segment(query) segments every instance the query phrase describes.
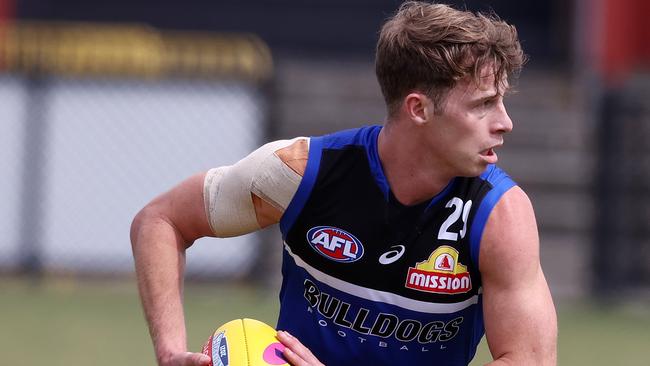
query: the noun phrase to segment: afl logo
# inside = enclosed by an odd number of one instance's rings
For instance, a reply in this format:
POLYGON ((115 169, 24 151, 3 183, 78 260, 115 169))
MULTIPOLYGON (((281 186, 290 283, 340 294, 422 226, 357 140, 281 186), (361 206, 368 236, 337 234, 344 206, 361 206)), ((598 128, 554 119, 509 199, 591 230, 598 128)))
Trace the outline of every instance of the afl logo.
POLYGON ((228 346, 226 337, 224 332, 220 332, 215 339, 212 340, 212 348, 210 356, 213 358, 213 364, 216 366, 229 366, 228 353, 228 346))
POLYGON ((363 247, 360 241, 351 234, 339 228, 327 226, 318 226, 310 229, 307 233, 307 240, 314 250, 325 257, 334 261, 347 263, 359 260, 363 255, 363 247))

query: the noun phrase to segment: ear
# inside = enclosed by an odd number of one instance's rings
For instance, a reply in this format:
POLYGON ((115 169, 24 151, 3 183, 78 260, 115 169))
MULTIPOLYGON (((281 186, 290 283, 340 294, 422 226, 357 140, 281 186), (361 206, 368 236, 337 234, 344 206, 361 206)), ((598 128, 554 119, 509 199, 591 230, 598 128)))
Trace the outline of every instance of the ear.
POLYGON ((405 111, 408 117, 414 122, 419 125, 425 124, 429 121, 430 117, 429 116, 433 115, 433 104, 431 100, 425 95, 420 93, 411 93, 406 96, 404 100, 404 104, 405 111))

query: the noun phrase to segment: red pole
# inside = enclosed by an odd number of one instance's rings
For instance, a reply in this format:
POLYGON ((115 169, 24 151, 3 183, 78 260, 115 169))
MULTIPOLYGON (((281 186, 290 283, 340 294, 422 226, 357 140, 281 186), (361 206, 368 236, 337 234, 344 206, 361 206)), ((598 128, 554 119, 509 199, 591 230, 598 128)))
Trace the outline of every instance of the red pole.
POLYGON ((15 0, 0 0, 0 22, 3 22, 14 18, 15 6, 15 0))
POLYGON ((639 51, 639 55, 641 60, 645 66, 650 66, 650 24, 648 24, 648 17, 650 14, 650 2, 638 0, 637 2, 639 7, 638 11, 635 13, 636 19, 636 23, 638 24, 637 45, 639 51))
POLYGON ((602 71, 606 79, 610 83, 617 84, 623 81, 627 73, 645 64, 650 64, 650 28, 647 17, 650 12, 650 3, 644 0, 605 0, 603 13, 604 39, 604 49, 602 71))

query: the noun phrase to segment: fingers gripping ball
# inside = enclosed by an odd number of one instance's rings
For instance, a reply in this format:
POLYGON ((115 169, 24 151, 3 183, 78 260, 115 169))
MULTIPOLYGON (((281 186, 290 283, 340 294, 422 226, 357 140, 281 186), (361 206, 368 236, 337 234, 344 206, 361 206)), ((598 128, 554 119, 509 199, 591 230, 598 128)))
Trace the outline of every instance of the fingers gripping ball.
POLYGON ((262 322, 251 319, 235 319, 219 327, 203 346, 202 353, 211 357, 212 361, 208 366, 246 366, 289 365, 283 356, 284 347, 276 337, 276 330, 262 322))

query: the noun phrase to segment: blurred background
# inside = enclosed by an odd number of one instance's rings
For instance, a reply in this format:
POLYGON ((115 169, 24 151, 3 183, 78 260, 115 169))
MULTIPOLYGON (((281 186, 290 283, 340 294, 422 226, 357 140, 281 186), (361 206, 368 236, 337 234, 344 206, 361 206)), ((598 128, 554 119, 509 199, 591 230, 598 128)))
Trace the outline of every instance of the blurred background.
MULTIPOLYGON (((235 162, 265 141, 326 133, 345 128, 382 123, 386 112, 374 74, 374 47, 381 23, 402 3, 398 0, 312 1, 250 0, 245 2, 148 0, 97 2, 69 0, 0 0, 0 300, 0 354, 7 365, 119 365, 155 364, 154 357, 137 296, 128 233, 132 216, 150 200, 192 173, 235 162)), ((560 315, 559 359, 562 365, 646 365, 650 363, 650 38, 650 2, 640 0, 466 1, 444 1, 469 10, 493 11, 516 27, 530 60, 506 103, 515 127, 500 155, 500 164, 531 195, 540 228, 542 263, 560 315)), ((189 346, 196 351, 217 326, 233 318, 250 317, 276 324, 281 241, 277 227, 252 235, 229 240, 201 239, 189 250, 186 298, 189 346)), ((483 344, 473 365, 490 360, 487 347, 483 344)))

